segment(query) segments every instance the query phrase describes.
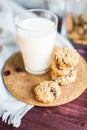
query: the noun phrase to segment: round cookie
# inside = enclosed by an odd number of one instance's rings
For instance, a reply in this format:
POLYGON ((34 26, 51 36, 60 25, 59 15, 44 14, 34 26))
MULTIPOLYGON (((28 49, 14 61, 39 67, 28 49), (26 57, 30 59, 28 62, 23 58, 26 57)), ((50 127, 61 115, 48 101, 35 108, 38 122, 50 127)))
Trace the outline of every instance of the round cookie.
POLYGON ((74 28, 73 17, 71 13, 67 13, 66 18, 66 27, 68 32, 72 32, 74 28))
POLYGON ((79 60, 79 55, 75 49, 72 49, 65 47, 61 48, 57 48, 55 52, 53 57, 52 58, 52 62, 56 62, 54 63, 62 67, 72 67, 76 66, 79 60))
POLYGON ((75 81, 77 72, 76 71, 76 70, 73 71, 71 71, 73 72, 66 76, 57 76, 52 70, 51 75, 52 80, 55 80, 58 84, 62 86, 65 85, 69 84, 70 83, 75 81))
POLYGON ((56 75, 59 76, 64 76, 68 75, 77 68, 75 67, 62 67, 58 65, 54 62, 52 62, 51 67, 52 71, 55 72, 56 75))
POLYGON ((83 38, 82 37, 82 35, 79 35, 77 31, 75 30, 78 28, 74 28, 76 29, 70 33, 68 33, 68 37, 72 40, 75 40, 83 38))
POLYGON ((79 24, 80 23, 81 23, 78 16, 74 16, 73 18, 74 26, 79 24))
POLYGON ((84 22, 82 23, 87 23, 87 15, 86 14, 82 14, 80 17, 80 21, 84 22))
POLYGON ((38 86, 36 86, 34 90, 35 94, 37 100, 42 102, 45 103, 51 103, 52 102, 59 97, 61 90, 60 92, 60 87, 59 86, 56 82, 52 81, 45 81, 41 82, 38 86))

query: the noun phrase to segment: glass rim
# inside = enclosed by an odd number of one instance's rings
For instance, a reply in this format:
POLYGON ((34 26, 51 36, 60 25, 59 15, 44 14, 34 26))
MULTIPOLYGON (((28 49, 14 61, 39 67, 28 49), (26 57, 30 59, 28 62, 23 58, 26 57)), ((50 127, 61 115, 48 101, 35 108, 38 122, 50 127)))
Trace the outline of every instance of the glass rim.
MULTIPOLYGON (((49 13, 51 15, 56 19, 56 25, 55 23, 56 27, 58 22, 58 17, 52 12, 48 10, 44 9, 28 9, 30 10, 26 10, 19 13, 14 17, 14 22, 16 26, 20 29, 24 31, 29 31, 29 29, 25 29, 19 26, 17 23, 16 19, 23 14, 30 12, 36 12, 37 11, 49 13)), ((31 29, 30 31, 32 31, 31 29)), ((43 17, 42 16, 42 18, 43 18, 43 17)))

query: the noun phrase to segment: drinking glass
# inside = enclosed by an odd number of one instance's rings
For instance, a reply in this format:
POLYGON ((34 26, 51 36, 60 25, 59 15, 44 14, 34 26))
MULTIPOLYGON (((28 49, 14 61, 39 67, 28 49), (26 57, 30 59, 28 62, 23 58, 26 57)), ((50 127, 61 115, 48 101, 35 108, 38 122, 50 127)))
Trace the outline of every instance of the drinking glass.
POLYGON ((22 55, 24 63, 25 70, 30 73, 35 74, 41 74, 46 73, 50 66, 50 60, 52 53, 54 45, 56 38, 57 29, 58 19, 56 15, 51 12, 47 10, 41 9, 31 9, 33 10, 28 10, 23 12, 19 14, 15 17, 16 30, 17 34, 17 42, 20 48, 22 55))

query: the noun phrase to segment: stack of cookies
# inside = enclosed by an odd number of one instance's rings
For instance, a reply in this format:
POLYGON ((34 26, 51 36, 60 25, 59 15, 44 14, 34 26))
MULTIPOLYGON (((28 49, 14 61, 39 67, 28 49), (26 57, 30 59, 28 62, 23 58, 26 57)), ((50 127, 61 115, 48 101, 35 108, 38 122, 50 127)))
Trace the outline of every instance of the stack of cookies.
POLYGON ((52 80, 58 81, 56 82, 60 85, 66 85, 72 82, 76 79, 76 72, 77 74, 76 68, 78 67, 76 67, 78 63, 79 59, 79 55, 76 51, 76 50, 65 47, 64 48, 60 47, 62 48, 57 48, 54 53, 52 57, 51 70, 52 68, 51 76, 52 80))
POLYGON ((54 50, 54 52, 52 56, 51 65, 51 70, 52 68, 51 75, 51 80, 49 81, 44 81, 39 83, 34 89, 35 96, 38 101, 45 103, 51 103, 53 102, 60 97, 61 93, 61 90, 60 85, 66 85, 72 82, 76 79, 77 67, 77 66, 79 59, 79 55, 76 51, 76 50, 68 48, 56 47, 54 50))

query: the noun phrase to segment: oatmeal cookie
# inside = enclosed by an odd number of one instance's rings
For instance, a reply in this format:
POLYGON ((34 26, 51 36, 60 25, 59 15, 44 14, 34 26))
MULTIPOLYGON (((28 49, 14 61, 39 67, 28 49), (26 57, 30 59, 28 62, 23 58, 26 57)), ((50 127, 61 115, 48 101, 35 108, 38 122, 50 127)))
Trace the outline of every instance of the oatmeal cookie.
POLYGON ((51 64, 51 68, 53 72, 56 72, 54 73, 58 76, 64 76, 68 75, 77 68, 75 67, 62 67, 57 64, 54 62, 51 64))
POLYGON ((74 25, 78 25, 80 21, 80 23, 81 23, 78 16, 74 16, 73 19, 74 25))
POLYGON ((75 67, 77 64, 79 60, 79 55, 76 50, 65 47, 61 48, 63 47, 59 48, 57 48, 52 58, 52 62, 56 62, 54 63, 58 65, 61 67, 75 67))
POLYGON ((70 13, 69 12, 66 16, 66 24, 67 30, 68 32, 72 32, 74 27, 72 14, 70 13))
POLYGON ((87 15, 85 14, 83 14, 78 17, 80 17, 80 21, 84 22, 82 23, 87 23, 87 15))
POLYGON ((81 37, 78 33, 76 29, 72 32, 70 33, 68 33, 68 37, 73 40, 76 39, 74 40, 78 39, 81 39, 81 37))
POLYGON ((36 86, 34 90, 35 94, 37 100, 42 102, 45 103, 51 103, 52 102, 59 97, 61 90, 60 92, 60 88, 58 84, 59 83, 57 83, 53 81, 45 81, 41 82, 38 86, 36 86))
POLYGON ((56 81, 59 85, 64 86, 62 85, 66 85, 70 83, 75 81, 77 72, 76 71, 75 69, 74 71, 72 71, 69 75, 65 76, 58 76, 55 74, 56 73, 52 71, 51 76, 52 80, 56 81))

